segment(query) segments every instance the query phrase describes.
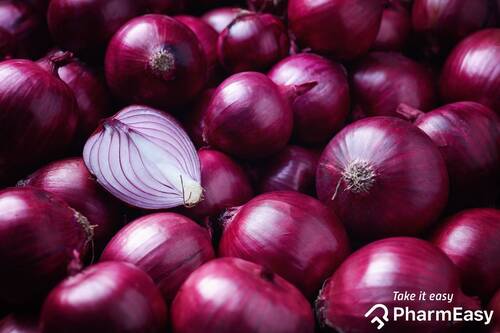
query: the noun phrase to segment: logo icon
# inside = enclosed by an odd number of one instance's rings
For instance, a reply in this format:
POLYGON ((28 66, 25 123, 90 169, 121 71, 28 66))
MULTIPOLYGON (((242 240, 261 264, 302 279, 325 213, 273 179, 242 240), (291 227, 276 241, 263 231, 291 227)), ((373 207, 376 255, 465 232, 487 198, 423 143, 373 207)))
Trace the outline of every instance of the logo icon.
POLYGON ((375 311, 378 309, 382 309, 383 311, 382 320, 378 316, 374 316, 371 321, 371 323, 375 323, 378 324, 377 329, 378 330, 379 330, 386 324, 384 323, 389 321, 388 314, 389 316, 389 311, 387 307, 385 305, 381 304, 377 304, 373 306, 363 315, 367 318, 375 311), (384 321, 382 321, 383 318, 384 321))

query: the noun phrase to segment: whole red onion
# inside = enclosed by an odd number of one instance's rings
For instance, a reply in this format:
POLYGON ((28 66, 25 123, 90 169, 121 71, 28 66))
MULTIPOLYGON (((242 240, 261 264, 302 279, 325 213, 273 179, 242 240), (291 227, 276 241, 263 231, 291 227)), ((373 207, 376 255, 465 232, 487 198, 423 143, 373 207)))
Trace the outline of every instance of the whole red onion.
POLYGON ((474 33, 463 40, 456 46, 448 57, 442 71, 440 82, 440 89, 442 98, 446 101, 450 102, 467 100, 476 101, 490 107, 498 114, 500 114, 500 96, 497 89, 500 85, 500 72, 498 69, 498 60, 500 56, 500 29, 487 29, 474 33))
POLYGON ((474 295, 479 295, 486 299, 492 296, 495 291, 500 288, 500 262, 498 259, 500 256, 500 210, 484 208, 482 209, 474 209, 462 211, 448 219, 439 229, 433 237, 433 243, 443 250, 459 269, 461 275, 463 288, 465 292, 474 295))
POLYGON ((196 36, 188 27, 172 18, 162 15, 144 15, 128 22, 115 34, 110 42, 106 53, 105 66, 106 79, 110 88, 115 95, 126 101, 137 103, 144 103, 159 107, 173 107, 183 105, 199 93, 206 82, 207 70, 204 52, 196 36))
POLYGON ((380 24, 383 10, 382 1, 378 0, 353 0, 349 1, 339 0, 322 0, 318 1, 300 0, 289 0, 288 9, 288 16, 290 27, 300 44, 305 47, 309 47, 314 51, 324 54, 330 54, 336 58, 349 60, 366 53, 375 40, 380 24))
POLYGON ((439 148, 446 163, 450 181, 450 200, 453 205, 460 207, 493 203, 499 191, 500 171, 500 118, 488 108, 478 103, 472 102, 458 102, 443 106, 427 113, 423 113, 406 105, 400 105, 397 112, 410 120, 430 137, 439 148))
POLYGON ((379 30, 376 38, 372 46, 372 50, 385 51, 402 51, 406 44, 410 35, 412 28, 410 15, 408 11, 400 1, 396 0, 385 0, 382 18, 379 30))
POLYGON ((397 53, 372 52, 368 55, 356 65, 351 73, 352 86, 354 95, 359 107, 366 115, 391 116, 396 116, 398 104, 403 103, 427 112, 435 104, 435 91, 434 80, 431 74, 425 67, 406 57, 397 53))
POLYGON ((48 72, 36 63, 26 60, 9 60, 0 63, 0 122, 2 126, 2 139, 0 145, 0 183, 16 178, 20 175, 46 160, 60 154, 66 149, 73 138, 77 122, 76 103, 71 89, 61 80, 57 76, 58 63, 52 63, 53 73, 48 72))
POLYGON ((209 262, 201 267, 192 274, 182 286, 172 305, 172 317, 174 332, 179 333, 231 333, 235 332, 242 333, 314 333, 314 320, 310 306, 302 294, 292 285, 277 275, 259 265, 237 258, 220 258, 209 262))
POLYGON ((214 253, 208 232, 191 220, 181 215, 173 213, 157 213, 144 216, 132 222, 119 231, 107 245, 100 261, 122 261, 131 263, 149 274, 158 287, 167 302, 171 302, 181 285, 191 273, 204 263, 214 258, 214 253))
POLYGON ((266 70, 275 63, 288 55, 290 44, 287 31, 284 24, 277 18, 269 14, 249 13, 237 17, 219 34, 217 46, 217 50, 218 58, 223 67, 232 73, 246 71, 262 71, 266 70))
POLYGON ((3 269, 0 279, 0 301, 14 305, 24 305, 37 302, 60 280, 66 276, 70 270, 77 268, 81 264, 80 259, 85 253, 87 243, 92 240, 93 234, 91 226, 86 218, 69 207, 66 203, 44 191, 33 188, 9 188, 0 192, 0 259, 3 269))
POLYGON ((490 310, 494 312, 493 324, 492 324, 491 328, 490 333, 496 333, 500 332, 500 290, 498 290, 490 302, 489 307, 490 310))
POLYGON ((365 240, 385 237, 393 235, 414 235, 423 231, 437 219, 447 202, 448 194, 448 177, 445 163, 438 149, 427 135, 415 126, 397 118, 389 117, 372 117, 361 120, 349 125, 333 138, 323 152, 318 164, 316 186, 318 198, 331 208, 351 233, 358 238, 365 240))
MULTIPOLYGON (((419 239, 406 237, 394 237, 371 243, 352 254, 333 275, 324 286, 316 302, 316 311, 321 324, 347 333, 354 332, 376 332, 376 327, 364 314, 376 304, 386 305, 392 318, 393 307, 408 307, 413 311, 452 310, 453 306, 476 310, 479 304, 461 292, 459 275, 454 265, 438 248, 427 242, 419 239), (394 300, 395 292, 406 293, 415 293, 417 298, 423 290, 426 294, 426 301, 412 300, 394 300), (429 300, 431 293, 448 293, 453 295, 452 302, 429 300)), ((397 321, 390 319, 383 328, 383 332, 413 332, 418 333, 445 332, 450 323, 445 321, 407 321, 401 318, 397 321)), ((374 316, 383 311, 379 310, 371 315, 374 316)))
POLYGON ((268 75, 288 95, 294 115, 294 136, 297 141, 308 144, 322 143, 329 140, 343 125, 349 111, 350 104, 349 89, 345 69, 339 64, 330 61, 317 55, 302 53, 285 58, 273 67, 268 75), (308 84, 314 84, 311 88, 300 93, 301 87, 308 84))
POLYGON ((7 316, 0 321, 0 333, 40 333, 38 322, 38 318, 36 316, 29 314, 17 314, 11 314, 7 316))
POLYGON ((288 0, 247 0, 247 5, 252 11, 269 13, 280 16, 285 16, 287 7, 288 0))
POLYGON ((208 144, 224 152, 243 158, 255 158, 268 156, 284 148, 291 136, 293 124, 293 115, 288 103, 276 85, 264 74, 253 72, 242 72, 234 75, 225 80, 216 90, 214 94, 204 117, 204 125, 203 138, 208 144))
POLYGON ((213 28, 217 33, 221 33, 235 18, 241 15, 248 14, 249 11, 241 8, 233 7, 219 7, 205 13, 201 18, 213 28))
POLYGON ((44 190, 62 199, 74 209, 83 214, 94 227, 94 243, 98 251, 102 250, 111 237, 121 224, 120 208, 116 201, 103 190, 89 172, 81 158, 70 158, 51 163, 38 170, 20 183, 23 186, 33 186, 44 190))
POLYGON ((131 264, 119 262, 107 262, 93 265, 78 274, 68 278, 51 291, 44 303, 41 316, 41 333, 90 333, 126 332, 135 333, 151 333, 162 332, 165 328, 167 310, 160 293, 149 276, 141 270, 131 264))
POLYGON ((192 110, 184 115, 182 123, 194 144, 198 147, 203 147, 205 144, 203 140, 204 119, 203 119, 212 97, 216 89, 212 88, 211 89, 207 89, 200 94, 191 109, 192 110))
POLYGON ((327 277, 331 275, 349 253, 349 246, 347 236, 343 227, 337 218, 322 204, 318 200, 297 192, 287 191, 279 191, 259 195, 244 205, 224 216, 224 229, 219 248, 220 256, 226 256, 239 257, 260 264, 278 274, 292 283, 304 293, 309 298, 314 297, 327 277))

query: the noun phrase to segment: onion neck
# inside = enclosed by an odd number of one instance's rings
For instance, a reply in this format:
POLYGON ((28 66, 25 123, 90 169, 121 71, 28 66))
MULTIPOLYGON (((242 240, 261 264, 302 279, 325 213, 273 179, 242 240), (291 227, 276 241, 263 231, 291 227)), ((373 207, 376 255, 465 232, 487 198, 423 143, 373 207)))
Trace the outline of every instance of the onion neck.
POLYGON ((412 122, 412 123, 416 122, 419 118, 423 116, 424 114, 423 112, 404 103, 401 103, 397 108, 396 113, 401 116, 406 120, 412 122))
MULTIPOLYGON (((88 219, 80 213, 73 209, 74 213, 74 217, 76 221, 80 226, 84 232, 85 236, 85 248, 88 248, 90 245, 92 255, 91 260, 93 263, 94 259, 94 231, 95 225, 91 225, 88 219)), ((71 256, 72 256, 68 268, 68 272, 70 276, 77 274, 83 269, 82 254, 75 249, 73 249, 71 256)))
POLYGON ((356 194, 368 193, 373 186, 375 182, 376 178, 376 173, 373 167, 369 162, 360 160, 354 160, 343 170, 341 180, 346 184, 346 190, 356 194))
POLYGON ((286 98, 286 99, 292 103, 297 98, 305 94, 318 85, 318 81, 311 81, 303 83, 285 86, 281 87, 280 89, 282 93, 286 98))
POLYGON ((58 51, 38 61, 38 63, 41 67, 50 72, 55 76, 59 77, 58 73, 58 69, 68 64, 74 60, 74 56, 73 53, 66 51, 58 51))
POLYGON ((166 80, 170 80, 174 79, 175 70, 176 66, 175 56, 172 51, 166 48, 162 48, 154 52, 153 52, 148 60, 148 68, 154 75, 166 80))

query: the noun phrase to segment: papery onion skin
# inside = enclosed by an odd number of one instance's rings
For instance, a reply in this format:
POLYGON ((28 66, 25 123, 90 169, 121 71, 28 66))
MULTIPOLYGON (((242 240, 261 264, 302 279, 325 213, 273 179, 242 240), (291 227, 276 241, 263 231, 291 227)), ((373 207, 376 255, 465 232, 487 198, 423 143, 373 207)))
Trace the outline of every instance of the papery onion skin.
POLYGON ((434 80, 430 72, 422 65, 398 53, 372 52, 357 63, 351 72, 352 90, 358 105, 365 114, 372 116, 397 116, 396 109, 400 103, 405 103, 413 107, 423 111, 427 111, 434 106, 436 98, 434 80))
POLYGON ((490 107, 498 114, 500 114, 500 96, 498 93, 498 87, 500 87, 500 73, 497 69, 498 61, 500 57, 500 29, 485 29, 470 35, 459 43, 453 50, 448 57, 442 70, 440 81, 440 88, 441 96, 445 101, 450 102, 468 100, 475 101, 490 107))
POLYGON ((304 47, 309 47, 317 53, 333 55, 336 59, 351 60, 367 52, 375 40, 380 24, 383 10, 382 1, 378 0, 353 0, 347 2, 343 0, 323 0, 319 1, 299 0, 289 0, 288 7, 288 17, 291 30, 295 35, 300 45, 304 47))
POLYGON ((119 231, 108 244, 101 257, 101 261, 122 261, 131 263, 149 274, 160 290, 166 302, 170 303, 181 285, 191 273, 204 263, 215 257, 208 231, 204 229, 188 218, 174 213, 157 213, 144 216, 132 222, 119 231))
POLYGON ((282 278, 259 265, 237 258, 218 258, 204 265, 193 273, 182 286, 172 305, 172 317, 174 332, 179 333, 231 333, 235 332, 244 333, 310 333, 314 332, 314 321, 311 309, 307 301, 298 290, 282 278))
POLYGON ((53 74, 49 73, 37 64, 27 60, 9 60, 0 63, 0 122, 2 126, 2 140, 0 144, 0 183, 12 180, 46 160, 64 152, 73 138, 77 123, 76 102, 71 89, 63 82, 53 74))
POLYGON ((124 25, 113 37, 110 42, 106 53, 105 64, 106 79, 113 94, 125 101, 150 105, 156 107, 177 107, 186 103, 200 92, 207 80, 207 65, 203 49, 195 34, 188 27, 172 18, 162 15, 152 14, 135 18, 124 25))
POLYGON ((221 83, 216 90, 204 117, 204 141, 215 148, 241 158, 257 158, 269 156, 284 148, 291 136, 293 125, 293 114, 288 103, 275 84, 264 74, 253 72, 244 72, 233 75, 221 83))
POLYGON ((285 25, 277 18, 269 14, 250 13, 245 15, 239 15, 219 34, 217 46, 217 52, 219 61, 225 69, 232 73, 247 71, 263 71, 268 69, 275 63, 288 55, 290 47, 290 43, 285 25))
POLYGON ((167 310, 160 293, 149 276, 141 270, 131 264, 119 262, 104 262, 91 266, 80 273, 63 281, 55 288, 51 292, 44 303, 41 316, 41 333, 64 333, 68 332, 81 333, 102 333, 115 332, 148 333, 162 332, 165 328, 167 310))
POLYGON ((194 146, 187 134, 173 117, 161 111, 144 106, 133 105, 122 110, 112 117, 102 121, 101 125, 85 144, 83 155, 84 162, 91 173, 96 176, 98 182, 108 191, 116 197, 132 206, 147 209, 165 209, 182 205, 193 206, 201 200, 203 190, 200 185, 201 180, 199 159, 194 146))
POLYGON ((411 17, 408 11, 400 1, 396 0, 386 0, 379 30, 376 38, 371 48, 372 50, 383 51, 402 51, 404 48, 412 31, 411 17))
POLYGON ((90 224, 94 226, 94 243, 96 251, 100 252, 120 225, 123 218, 120 213, 120 207, 118 203, 101 188, 91 174, 90 174, 81 158, 70 158, 53 162, 41 168, 24 180, 18 185, 35 187, 49 192, 63 200, 70 206, 87 218, 90 224))
POLYGON ((489 299, 496 290, 500 288, 500 262, 498 259, 500 255, 500 210, 487 208, 477 208, 463 211, 449 218, 438 230, 433 237, 433 243, 441 249, 454 263, 458 268, 461 274, 463 290, 469 294, 481 296, 482 298, 489 299))
POLYGON ((289 99, 294 116, 294 139, 300 143, 309 144, 317 144, 327 142, 343 125, 349 111, 350 104, 349 87, 344 69, 341 65, 314 54, 303 53, 287 57, 274 66, 267 75, 283 90, 300 89, 301 85, 311 83, 315 85, 303 93, 289 95, 289 99))
POLYGON ((53 286, 67 275, 72 268, 79 265, 81 257, 85 254, 88 242, 92 241, 92 231, 87 219, 72 209, 63 201, 42 190, 29 188, 8 188, 0 192, 0 259, 4 270, 1 276, 0 293, 0 301, 16 306, 24 306, 30 304, 36 304, 53 286))
POLYGON ((242 8, 234 7, 219 7, 221 8, 216 8, 212 10, 205 13, 201 18, 213 28, 217 33, 221 33, 235 18, 241 15, 249 13, 250 12, 242 8))
POLYGON ((211 89, 207 89, 200 94, 189 112, 185 114, 182 120, 182 123, 188 134, 191 139, 196 146, 200 148, 205 145, 203 138, 204 122, 204 117, 206 110, 207 110, 215 90, 214 88, 209 88, 211 89))
MULTIPOLYGON (((460 289, 460 281, 458 273, 452 262, 439 249, 427 242, 419 239, 407 237, 394 237, 371 243, 352 254, 340 267, 327 282, 321 291, 316 304, 316 312, 321 324, 347 333, 356 332, 375 332, 375 326, 364 315, 374 304, 384 304, 392 314, 392 307, 409 307, 413 310, 447 310, 451 311, 454 306, 474 309, 478 308, 478 304, 462 293, 460 289), (454 296, 452 304, 447 302, 426 300, 427 301, 394 301, 394 291, 420 294, 424 290, 428 296, 432 293, 452 293, 454 296)), ((385 323, 384 331, 391 332, 443 332, 451 324, 448 322, 391 320, 385 323)))
POLYGON ((500 290, 495 293, 495 294, 490 302, 489 306, 488 308, 494 312, 493 319, 493 323, 491 327, 490 333, 496 333, 500 331, 500 290))
POLYGON ((38 325, 38 319, 36 316, 29 314, 11 314, 3 318, 0 322, 0 333, 40 333, 38 325))
POLYGON ((260 264, 278 274, 292 283, 303 292, 306 297, 310 298, 315 297, 322 284, 335 270, 349 253, 349 244, 344 228, 338 219, 322 204, 318 200, 297 192, 287 191, 279 191, 259 195, 233 213, 224 222, 224 229, 218 252, 222 256, 239 257, 260 264))
POLYGON ((347 126, 331 140, 320 157, 316 177, 316 186, 318 198, 332 209, 353 236, 363 240, 404 235, 416 235, 423 231, 436 220, 447 203, 448 195, 448 177, 445 163, 438 149, 427 135, 415 126, 404 121, 393 117, 370 117, 356 122, 347 126))

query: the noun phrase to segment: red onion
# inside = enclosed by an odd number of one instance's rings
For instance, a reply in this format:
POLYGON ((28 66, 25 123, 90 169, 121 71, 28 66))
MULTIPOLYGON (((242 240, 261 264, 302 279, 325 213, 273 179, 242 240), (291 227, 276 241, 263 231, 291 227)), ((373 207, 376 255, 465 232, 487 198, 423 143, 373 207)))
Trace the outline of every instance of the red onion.
POLYGON ((2 273, 0 279, 0 301, 15 305, 23 305, 36 302, 73 268, 80 266, 80 258, 85 252, 87 243, 92 240, 93 235, 92 228, 86 218, 69 207, 66 203, 44 191, 33 188, 9 188, 0 192, 0 262, 2 262, 2 273))
POLYGON ((208 144, 222 151, 244 158, 255 158, 269 156, 285 147, 291 135, 293 124, 293 114, 287 102, 276 85, 265 75, 254 72, 244 72, 232 76, 225 80, 216 90, 204 117, 204 125, 203 137, 208 144))
POLYGON ((0 333, 40 333, 38 326, 38 318, 32 315, 26 314, 11 314, 4 318, 0 322, 0 333))
MULTIPOLYGON (((476 301, 466 296, 461 292, 458 272, 450 260, 439 249, 425 241, 407 237, 395 237, 374 242, 362 248, 347 258, 322 289, 316 303, 317 316, 322 324, 343 332, 375 332, 376 325, 372 324, 365 314, 373 305, 383 304, 388 308, 391 318, 394 307, 408 307, 414 311, 447 310, 461 306, 467 309, 478 309, 476 301), (426 301, 395 300, 394 291, 402 293, 415 293, 417 298, 423 290, 426 294, 426 301), (430 293, 453 294, 453 302, 430 300, 430 293)), ((392 317, 383 327, 383 332, 416 332, 420 333, 443 332, 451 323, 443 321, 406 321, 404 317, 394 322, 392 317)), ((376 311, 372 316, 378 315, 376 311)))
POLYGON ((236 258, 220 258, 207 263, 193 273, 182 286, 172 305, 172 317, 174 332, 179 333, 231 333, 235 332, 242 333, 314 333, 314 320, 310 306, 307 301, 296 288, 279 276, 272 273, 259 265, 236 258))
POLYGON ((368 115, 384 115, 397 116, 396 109, 400 103, 405 103, 421 110, 426 111, 433 107, 435 100, 435 93, 434 80, 430 73, 425 67, 402 55, 395 53, 372 52, 356 65, 354 69, 351 73, 352 78, 352 87, 354 91, 355 99, 364 113, 368 115))
POLYGON ((316 199, 297 192, 284 191, 263 194, 225 216, 224 229, 219 248, 220 255, 238 257, 258 263, 275 272, 292 283, 308 297, 314 297, 327 277, 331 275, 345 258, 349 251, 348 239, 343 227, 335 216, 323 205, 316 199))
POLYGON ((105 245, 109 240, 121 223, 119 207, 113 199, 103 191, 88 171, 81 158, 70 158, 51 163, 38 170, 20 183, 23 186, 33 186, 44 190, 62 199, 72 207, 85 216, 94 228, 94 242, 98 250, 103 249, 105 245))
POLYGON ((202 196, 202 189, 200 185, 200 164, 195 148, 185 132, 175 120, 167 114, 157 110, 142 106, 129 106, 112 117, 103 121, 100 127, 89 139, 84 147, 83 158, 90 172, 97 177, 97 181, 107 190, 118 198, 132 206, 149 209, 161 209, 175 207, 183 204, 189 206, 194 205, 200 201, 202 196))
POLYGON ((205 84, 207 72, 206 63, 204 52, 196 36, 189 28, 172 18, 162 15, 144 15, 128 22, 113 37, 108 47, 105 62, 106 79, 113 93, 124 100, 133 102, 144 103, 160 107, 168 107, 179 106, 187 102, 199 93, 205 84))
POLYGON ((406 44, 412 30, 411 19, 409 12, 399 0, 385 0, 384 9, 380 26, 376 39, 372 46, 372 50, 387 51, 399 51, 403 50, 406 44))
POLYGON ((204 123, 203 119, 212 97, 216 89, 208 89, 199 95, 197 100, 189 113, 186 113, 183 120, 183 124, 191 139, 197 147, 202 147, 205 145, 203 139, 203 135, 204 123))
POLYGON ((500 180, 500 118, 492 111, 479 103, 471 102, 458 102, 443 106, 425 114, 406 105, 401 105, 398 109, 399 113, 412 121, 430 137, 439 148, 446 163, 450 181, 450 200, 459 207, 493 203, 499 191, 498 184, 500 180))
POLYGON ((241 8, 231 7, 219 7, 221 8, 216 8, 206 13, 201 18, 212 27, 217 33, 221 33, 234 19, 240 15, 248 14, 250 12, 241 8))
POLYGON ((440 83, 440 88, 443 99, 449 102, 456 101, 469 100, 476 101, 492 108, 495 112, 500 113, 500 96, 497 89, 500 85, 500 71, 497 70, 498 66, 498 60, 500 56, 500 29, 487 29, 475 33, 471 35, 458 44, 448 57, 442 71, 440 83))
MULTIPOLYGON (((0 183, 17 177, 40 163, 63 152, 71 141, 74 135, 77 119, 75 98, 69 87, 54 74, 49 73, 36 63, 26 60, 8 60, 0 63, 0 122, 2 126, 2 140, 0 144, 0 183)), ((55 72, 58 64, 52 63, 55 72)))
POLYGON ((237 17, 219 34, 217 48, 218 57, 221 64, 230 72, 254 71, 261 71, 266 70, 275 63, 288 55, 290 44, 287 31, 284 24, 277 18, 269 14, 248 13, 237 17))
POLYGON ((491 327, 490 333, 496 333, 500 332, 500 290, 498 290, 495 294, 491 301, 488 308, 494 312, 493 319, 493 323, 491 327))
POLYGON ((448 219, 442 227, 438 230, 433 239, 434 244, 443 250, 458 268, 461 274, 463 289, 468 293, 481 296, 486 299, 492 296, 495 291, 500 288, 500 262, 498 259, 500 256, 500 210, 483 208, 467 210, 461 212, 448 219))
POLYGON ((126 332, 131 333, 149 333, 164 332, 166 320, 166 307, 158 290, 149 276, 141 270, 131 264, 118 262, 107 262, 93 265, 77 275, 67 278, 51 291, 43 306, 41 318, 41 333, 90 333, 126 332))
POLYGON ((382 1, 378 0, 353 0, 349 1, 339 0, 322 0, 318 1, 300 0, 289 0, 288 9, 288 17, 291 30, 303 46, 309 47, 316 52, 330 54, 337 58, 349 60, 366 53, 375 40, 380 24, 383 10, 382 1))
POLYGON ((227 208, 244 204, 253 197, 253 191, 248 177, 240 166, 230 158, 224 154, 215 150, 207 149, 201 149, 198 153, 201 165, 201 184, 204 190, 204 198, 199 204, 189 210, 189 213, 199 218, 209 216, 213 216, 220 213, 227 208))
POLYGON ((448 195, 448 178, 444 161, 438 149, 427 135, 415 126, 399 119, 391 117, 373 117, 358 121, 346 127, 330 141, 319 161, 316 182, 318 198, 331 208, 353 235, 363 240, 386 237, 392 235, 414 235, 423 231, 439 216, 447 201, 448 195))
POLYGON ((167 302, 171 302, 179 288, 189 275, 200 266, 214 257, 214 253, 208 232, 191 220, 181 215, 173 213, 158 213, 144 216, 132 222, 119 231, 108 244, 102 256, 100 261, 124 261, 135 265, 151 276, 167 302))
POLYGON ((288 94, 294 116, 294 125, 295 137, 298 141, 308 144, 322 143, 329 140, 343 125, 349 111, 350 102, 349 93, 349 87, 346 76, 345 69, 341 66, 317 55, 302 53, 285 58, 272 68, 268 75, 282 90, 300 90, 301 86, 314 83, 310 89, 303 92, 288 94))
POLYGON ((247 5, 252 11, 269 13, 280 16, 284 16, 286 12, 287 4, 288 0, 247 0, 247 5))

